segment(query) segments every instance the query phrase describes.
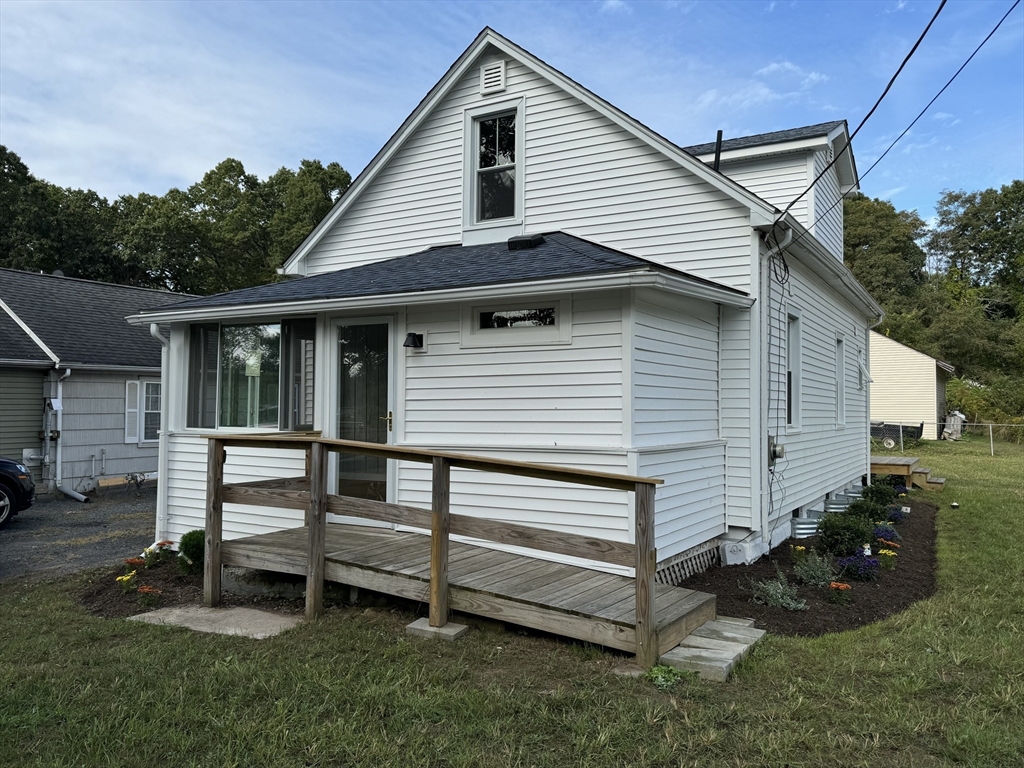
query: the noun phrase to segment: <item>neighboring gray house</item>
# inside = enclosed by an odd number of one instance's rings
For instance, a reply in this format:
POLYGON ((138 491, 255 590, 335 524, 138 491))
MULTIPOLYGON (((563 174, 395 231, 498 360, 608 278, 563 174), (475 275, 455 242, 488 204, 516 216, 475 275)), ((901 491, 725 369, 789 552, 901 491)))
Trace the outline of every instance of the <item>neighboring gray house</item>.
POLYGON ((161 344, 147 329, 129 326, 125 316, 180 300, 181 296, 166 292, 0 268, 0 455, 23 461, 32 468, 40 492, 57 489, 84 494, 96 488, 103 477, 122 478, 128 473, 151 473, 157 471, 161 392, 161 344))

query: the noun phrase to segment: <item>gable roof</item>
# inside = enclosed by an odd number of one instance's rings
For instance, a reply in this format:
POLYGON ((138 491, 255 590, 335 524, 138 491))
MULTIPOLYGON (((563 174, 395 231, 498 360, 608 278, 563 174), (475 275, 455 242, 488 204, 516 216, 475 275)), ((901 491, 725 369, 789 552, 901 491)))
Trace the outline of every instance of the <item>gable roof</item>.
POLYGON ((210 308, 222 308, 402 294, 419 294, 450 289, 493 285, 508 286, 520 282, 593 276, 641 270, 675 275, 699 286, 744 297, 744 292, 671 269, 563 232, 543 234, 543 243, 529 249, 509 250, 506 242, 467 246, 457 245, 435 247, 414 254, 308 277, 193 299, 146 311, 142 315, 210 308))
POLYGON ((427 94, 388 141, 367 165, 329 212, 286 261, 280 271, 284 274, 297 274, 300 263, 371 183, 387 163, 401 148, 437 105, 461 79, 488 46, 492 46, 538 73, 636 137, 659 151, 719 190, 761 215, 756 224, 770 223, 776 208, 723 174, 712 169, 689 153, 489 27, 485 27, 471 44, 427 94))
MULTIPOLYGON (((827 136, 837 129, 846 125, 845 120, 821 123, 813 125, 725 140, 721 143, 723 152, 739 149, 750 148, 827 136)), ((715 151, 716 142, 702 144, 684 147, 685 151, 696 156, 710 154, 715 151)))
POLYGON ((150 335, 148 328, 132 327, 124 319, 128 315, 181 300, 182 294, 0 268, 0 298, 7 309, 0 308, 0 358, 6 362, 28 362, 49 367, 58 364, 48 352, 57 357, 61 366, 87 365, 93 367, 159 368, 161 364, 160 343, 150 335))

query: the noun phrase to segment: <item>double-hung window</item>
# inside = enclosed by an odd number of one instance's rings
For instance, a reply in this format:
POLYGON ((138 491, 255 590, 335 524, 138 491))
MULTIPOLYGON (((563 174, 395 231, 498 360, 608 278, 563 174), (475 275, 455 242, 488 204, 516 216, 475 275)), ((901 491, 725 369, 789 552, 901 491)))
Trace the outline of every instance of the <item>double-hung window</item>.
POLYGON ((141 445, 158 441, 161 424, 161 384, 159 380, 142 379, 138 380, 130 379, 125 382, 125 443, 135 443, 141 445))
POLYGON ((312 411, 314 399, 315 320, 296 320, 279 323, 221 324, 204 324, 191 326, 188 390, 187 426, 195 428, 264 428, 296 430, 312 428, 312 411))
POLYGON ((800 313, 796 312, 787 315, 786 341, 786 354, 787 358, 786 375, 786 418, 787 426, 791 431, 799 430, 801 426, 801 393, 802 347, 800 313))
POLYGON ((476 221, 482 222, 500 219, 510 219, 516 217, 516 113, 484 117, 476 121, 476 221))

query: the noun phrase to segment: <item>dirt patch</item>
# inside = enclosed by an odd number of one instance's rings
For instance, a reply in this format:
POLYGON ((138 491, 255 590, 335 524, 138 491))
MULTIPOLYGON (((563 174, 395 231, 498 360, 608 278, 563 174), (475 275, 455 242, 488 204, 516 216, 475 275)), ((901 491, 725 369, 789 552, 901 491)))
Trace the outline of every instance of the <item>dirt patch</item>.
MULTIPOLYGON (((846 593, 850 599, 849 604, 838 604, 828 601, 828 590, 798 585, 792 569, 793 557, 790 544, 798 543, 791 539, 751 565, 715 568, 686 580, 681 586, 717 595, 717 613, 727 616, 754 618, 757 627, 776 634, 808 637, 847 630, 878 621, 901 611, 913 604, 934 594, 936 588, 935 525, 936 507, 926 502, 914 500, 904 505, 912 507, 912 514, 896 528, 902 538, 896 570, 882 570, 877 580, 870 582, 849 581, 853 588, 846 593), (751 583, 777 577, 777 566, 790 584, 798 586, 799 598, 807 601, 808 611, 791 611, 778 607, 756 604, 751 598, 751 583)), ((818 538, 812 537, 797 542, 810 550, 816 543, 818 538)))
MULTIPOLYGON (((91 614, 105 618, 124 618, 160 608, 203 605, 203 575, 189 575, 182 573, 173 557, 150 568, 124 566, 96 573, 79 596, 80 602, 91 614), (131 570, 136 570, 136 587, 148 587, 159 591, 158 593, 141 590, 125 591, 115 579, 131 570)), ((259 607, 291 614, 304 612, 304 599, 290 599, 258 595, 239 595, 226 591, 222 591, 222 605, 259 607)))

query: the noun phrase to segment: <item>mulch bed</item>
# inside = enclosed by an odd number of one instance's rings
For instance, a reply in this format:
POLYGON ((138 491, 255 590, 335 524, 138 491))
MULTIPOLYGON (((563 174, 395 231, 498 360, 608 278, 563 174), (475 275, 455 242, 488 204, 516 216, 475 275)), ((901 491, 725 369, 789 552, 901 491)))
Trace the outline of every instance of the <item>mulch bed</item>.
POLYGON ((847 581, 852 585, 849 604, 836 604, 828 600, 828 590, 799 585, 792 571, 793 558, 790 546, 798 544, 811 549, 817 543, 817 537, 785 542, 761 559, 747 566, 717 567, 687 580, 680 586, 717 595, 717 612, 723 616, 753 618, 756 626, 774 634, 809 637, 847 630, 875 622, 904 610, 916 602, 930 597, 936 590, 935 525, 936 508, 927 502, 901 499, 902 504, 912 508, 910 516, 895 528, 902 537, 895 570, 882 570, 877 580, 870 582, 847 581), (789 584, 797 586, 799 597, 807 602, 808 611, 791 611, 779 607, 760 605, 751 599, 751 582, 778 578, 776 567, 781 570, 789 584))
MULTIPOLYGON (((903 501, 913 512, 897 529, 903 538, 895 571, 882 570, 878 579, 872 582, 850 582, 849 604, 836 604, 828 600, 827 590, 798 585, 792 571, 793 560, 790 544, 797 543, 812 548, 817 537, 785 542, 766 556, 748 566, 718 567, 690 578, 681 586, 715 594, 719 615, 753 618, 757 627, 779 635, 814 636, 851 629, 888 617, 933 594, 936 586, 935 533, 935 507, 925 501, 903 501), (793 611, 754 603, 751 597, 751 582, 777 578, 776 566, 782 571, 789 583, 797 586, 800 598, 806 600, 808 611, 793 611)), ((137 568, 137 583, 160 589, 159 598, 147 600, 135 592, 125 593, 115 579, 127 570, 122 567, 94 577, 80 595, 81 604, 93 615, 109 618, 124 618, 158 608, 202 604, 203 594, 202 576, 182 574, 172 558, 152 568, 137 568)), ((225 591, 222 602, 227 605, 252 605, 292 613, 303 610, 303 600, 235 594, 225 591)))

